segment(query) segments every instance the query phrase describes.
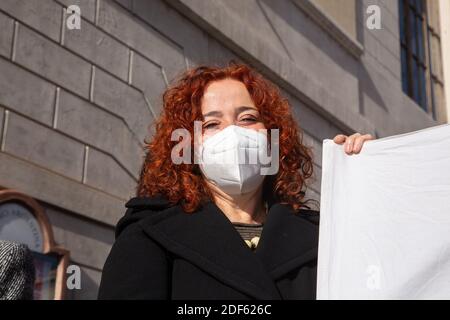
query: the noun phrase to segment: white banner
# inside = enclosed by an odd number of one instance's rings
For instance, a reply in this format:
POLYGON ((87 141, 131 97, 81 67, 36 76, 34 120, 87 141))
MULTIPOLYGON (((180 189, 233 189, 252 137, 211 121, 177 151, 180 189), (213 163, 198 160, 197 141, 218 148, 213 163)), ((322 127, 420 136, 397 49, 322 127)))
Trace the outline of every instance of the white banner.
POLYGON ((343 147, 328 139, 323 142, 322 174, 317 299, 450 299, 450 125, 446 124, 410 133, 365 142, 361 153, 349 156, 344 152, 343 147))

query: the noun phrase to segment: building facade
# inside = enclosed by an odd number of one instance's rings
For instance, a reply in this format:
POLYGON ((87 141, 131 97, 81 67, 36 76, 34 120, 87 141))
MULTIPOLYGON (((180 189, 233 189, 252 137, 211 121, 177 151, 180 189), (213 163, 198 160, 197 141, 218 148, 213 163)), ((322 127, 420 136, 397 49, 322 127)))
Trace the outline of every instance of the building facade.
POLYGON ((445 104, 446 102, 447 118, 450 123, 450 61, 450 2, 443 0, 439 0, 439 9, 441 28, 442 59, 444 80, 444 96, 446 97, 445 104))
POLYGON ((114 225, 125 212, 124 203, 133 196, 143 158, 144 139, 152 136, 154 120, 161 110, 161 94, 174 77, 187 68, 201 64, 222 65, 233 59, 250 64, 279 86, 292 105, 295 116, 304 132, 304 142, 313 148, 315 173, 307 190, 308 197, 320 200, 321 146, 323 140, 332 138, 337 134, 370 133, 379 138, 420 129, 448 122, 450 112, 445 99, 446 86, 444 74, 448 75, 448 41, 443 46, 440 5, 438 1, 386 0, 141 0, 0 0, 0 189, 13 189, 33 199, 40 205, 52 228, 55 243, 70 253, 70 265, 80 266, 82 287, 65 291, 66 299, 94 299, 97 294, 102 268, 114 239, 114 225), (81 10, 80 29, 67 26, 76 21, 72 4, 81 10))

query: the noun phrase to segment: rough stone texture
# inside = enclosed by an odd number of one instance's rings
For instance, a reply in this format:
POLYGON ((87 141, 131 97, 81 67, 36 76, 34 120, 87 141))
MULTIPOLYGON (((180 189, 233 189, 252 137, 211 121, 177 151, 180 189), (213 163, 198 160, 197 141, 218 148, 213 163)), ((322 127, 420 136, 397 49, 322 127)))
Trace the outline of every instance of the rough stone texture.
POLYGON ((19 21, 24 23, 55 41, 59 41, 60 37, 61 25, 63 11, 61 6, 56 3, 52 0, 41 0, 37 1, 19 0, 2 0, 0 3, 0 10, 4 11, 19 21))
POLYGON ((12 43, 14 26, 13 24, 13 20, 0 12, 0 56, 8 57, 9 58, 11 54, 12 43))
POLYGON ((56 89, 54 85, 20 67, 0 58, 0 104, 6 106, 10 109, 28 116, 38 121, 48 125, 52 124, 54 112, 55 96, 56 89), (16 90, 20 88, 23 90, 16 90))
POLYGON ((0 152, 0 172, 1 180, 0 187, 5 188, 16 189, 30 196, 52 204, 56 204, 61 208, 68 208, 73 214, 77 214, 92 221, 100 221, 105 224, 112 226, 116 224, 119 219, 124 213, 124 200, 118 198, 84 184, 51 171, 29 161, 4 152, 0 152), (10 174, 14 171, 14 175, 10 174))
POLYGON ((153 113, 156 117, 160 114, 162 107, 162 98, 160 93, 166 89, 166 85, 162 68, 154 63, 148 60, 136 53, 133 60, 132 75, 131 84, 140 89, 146 96, 150 102, 153 113))
POLYGON ((9 116, 6 136, 5 141, 5 152, 9 153, 35 164, 48 168, 53 171, 76 180, 81 180, 83 163, 83 145, 80 143, 50 129, 10 111, 9 116))
POLYGON ((65 34, 64 43, 65 46, 74 52, 79 54, 96 65, 110 72, 121 79, 127 81, 128 74, 129 54, 129 49, 114 39, 91 24, 86 22, 82 25, 80 30, 66 30, 65 34))
POLYGON ((126 12, 115 3, 108 1, 101 1, 100 5, 98 23, 99 27, 108 33, 118 38, 132 48, 150 59, 165 69, 170 79, 186 68, 182 47, 175 42, 172 41, 162 35, 150 26, 136 20, 133 16, 126 12))
POLYGON ((140 156, 142 152, 138 143, 135 137, 128 127, 123 119, 100 108, 96 107, 90 103, 70 94, 65 91, 61 91, 60 98, 60 105, 58 115, 58 129, 99 149, 103 150, 109 154, 114 156, 133 176, 137 176, 140 166, 140 156))
POLYGON ((51 81, 60 85, 76 93, 85 97, 89 97, 89 86, 91 74, 91 68, 89 63, 55 43, 24 26, 20 25, 17 38, 15 62, 51 81))
POLYGON ((126 199, 132 196, 135 192, 135 187, 137 180, 129 175, 113 158, 108 155, 93 148, 90 148, 88 157, 86 177, 86 184, 90 185, 104 191, 126 199))
MULTIPOLYGON (((146 100, 147 96, 143 92, 132 87, 101 70, 97 70, 95 75, 94 86, 93 100, 96 104, 113 113, 119 116, 124 120, 130 131, 134 133, 139 143, 143 143, 144 139, 150 135, 150 127, 154 120, 154 116, 157 112, 155 106, 147 104, 146 100)), ((158 94, 154 88, 152 98, 158 99, 156 97, 161 95, 162 89, 158 94)), ((147 76, 151 79, 152 75, 147 76)))

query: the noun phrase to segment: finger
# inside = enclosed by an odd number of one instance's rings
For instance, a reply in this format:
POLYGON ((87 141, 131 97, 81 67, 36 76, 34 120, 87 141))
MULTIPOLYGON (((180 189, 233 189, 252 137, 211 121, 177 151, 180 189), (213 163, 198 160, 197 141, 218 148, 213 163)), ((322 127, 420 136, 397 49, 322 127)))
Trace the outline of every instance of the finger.
POLYGON ((372 140, 374 139, 372 135, 368 134, 366 134, 356 138, 354 143, 353 152, 354 153, 359 154, 362 149, 364 145, 365 141, 372 140))
POLYGON ((340 134, 338 136, 337 134, 333 140, 335 143, 340 144, 344 143, 347 137, 346 135, 340 134))
POLYGON ((365 140, 364 136, 360 136, 355 139, 353 149, 353 153, 357 154, 361 151, 363 144, 365 140))
POLYGON ((356 133, 347 138, 347 139, 344 146, 345 152, 350 155, 352 154, 353 150, 354 142, 356 138, 360 136, 360 134, 358 133, 356 133))

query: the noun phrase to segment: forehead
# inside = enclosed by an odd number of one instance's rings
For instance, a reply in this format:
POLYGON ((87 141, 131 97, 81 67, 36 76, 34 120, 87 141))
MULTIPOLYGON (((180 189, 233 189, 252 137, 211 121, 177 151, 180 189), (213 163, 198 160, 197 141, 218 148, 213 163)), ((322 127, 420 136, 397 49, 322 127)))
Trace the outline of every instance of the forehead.
POLYGON ((240 81, 232 79, 224 79, 222 80, 214 81, 207 86, 202 99, 202 113, 218 109, 222 110, 226 108, 233 108, 245 105, 250 106, 254 106, 252 99, 245 85, 240 81))

